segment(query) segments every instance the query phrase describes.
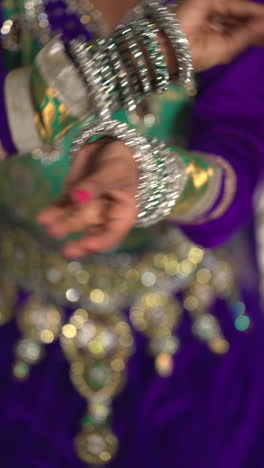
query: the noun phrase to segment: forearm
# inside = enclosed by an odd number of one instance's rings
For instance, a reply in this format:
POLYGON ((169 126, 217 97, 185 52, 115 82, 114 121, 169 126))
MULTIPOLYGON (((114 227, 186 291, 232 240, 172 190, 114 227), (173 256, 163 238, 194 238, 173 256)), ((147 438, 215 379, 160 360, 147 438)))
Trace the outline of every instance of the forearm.
POLYGON ((72 63, 65 53, 54 57, 54 62, 45 64, 45 50, 43 49, 37 57, 32 67, 22 67, 9 72, 0 72, 0 81, 1 117, 0 140, 7 155, 23 154, 43 147, 46 143, 50 143, 55 139, 62 136, 76 121, 84 117, 87 110, 86 105, 86 89, 81 79, 76 72, 72 63), (55 66, 57 57, 60 62, 55 66), (45 79, 46 75, 50 75, 47 81, 45 79), (49 74, 52 67, 54 73, 49 74), (70 92, 72 87, 74 91, 70 92))
POLYGON ((225 242, 244 226, 248 223, 253 213, 253 199, 258 180, 261 176, 261 171, 257 170, 262 157, 257 138, 257 135, 247 135, 247 131, 243 130, 225 130, 220 128, 216 128, 207 135, 207 142, 203 134, 196 141, 195 147, 201 149, 206 152, 214 151, 221 155, 221 159, 226 166, 225 176, 226 183, 222 190, 222 201, 208 214, 196 224, 190 221, 186 223, 180 223, 184 231, 193 241, 206 247, 215 247, 225 242))
POLYGON ((228 210, 234 199, 236 188, 236 175, 233 168, 230 163, 220 156, 210 155, 208 153, 192 152, 185 151, 178 149, 177 153, 181 155, 186 167, 187 178, 183 193, 172 210, 170 217, 171 220, 184 225, 199 225, 219 218, 228 210))
MULTIPOLYGON (((24 134, 28 145, 17 145, 19 153, 33 150, 37 147, 41 147, 41 143, 49 143, 61 136, 78 120, 88 116, 93 120, 97 113, 96 103, 93 99, 95 95, 98 101, 102 101, 103 108, 107 107, 104 101, 103 89, 105 86, 104 77, 97 77, 102 85, 90 95, 83 78, 68 52, 59 40, 55 39, 42 49, 36 58, 30 74, 27 69, 13 72, 12 81, 17 87, 17 100, 22 99, 25 104, 26 99, 23 95, 23 91, 20 79, 20 75, 24 77, 24 91, 28 98, 27 101, 28 107, 21 106, 21 110, 25 115, 26 120, 34 120, 35 130, 31 127, 31 132, 25 131, 24 134)), ((128 103, 123 101, 124 93, 128 96, 130 91, 123 86, 120 91, 120 76, 114 76, 115 84, 111 89, 111 96, 108 95, 112 112, 128 103)), ((10 122, 14 133, 23 132, 21 113, 17 108, 12 114, 10 122), (18 116, 20 121, 19 129, 17 127, 18 116)), ((11 89, 7 89, 5 98, 8 103, 14 99, 11 89)), ((96 88, 95 84, 96 80, 92 76, 91 86, 96 88)), ((144 97, 143 93, 138 98, 137 103, 144 97)), ((132 85, 128 77, 128 86, 132 85)), ((131 57, 131 64, 133 67, 133 61, 131 57)), ((102 72, 100 68, 98 75, 102 72)))

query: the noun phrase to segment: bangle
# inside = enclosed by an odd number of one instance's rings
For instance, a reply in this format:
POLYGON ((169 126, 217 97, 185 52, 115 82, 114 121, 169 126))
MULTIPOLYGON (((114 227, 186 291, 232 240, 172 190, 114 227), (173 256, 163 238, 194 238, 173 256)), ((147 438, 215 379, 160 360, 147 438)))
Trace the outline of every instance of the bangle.
POLYGON ((191 54, 188 40, 185 34, 182 32, 180 24, 175 15, 166 7, 162 6, 157 2, 152 1, 147 4, 145 3, 143 7, 145 13, 148 18, 156 24, 159 29, 166 35, 172 46, 175 52, 178 64, 178 71, 179 71, 177 83, 179 87, 184 87, 188 93, 192 94, 194 87, 192 75, 193 75, 193 67, 191 54))
POLYGON ((96 62, 99 67, 100 72, 104 86, 107 90, 107 92, 112 101, 114 100, 117 93, 117 78, 114 72, 111 61, 108 54, 107 47, 107 41, 104 39, 97 39, 93 47, 90 48, 90 52, 93 58, 96 62))
POLYGON ((142 94, 147 95, 151 92, 151 85, 148 67, 146 63, 144 55, 141 49, 139 44, 137 35, 133 29, 129 26, 119 26, 114 34, 114 40, 120 45, 120 49, 124 55, 127 66, 131 71, 131 75, 132 77, 135 73, 137 67, 138 77, 134 80, 133 84, 135 87, 136 92, 140 95, 142 94), (133 58, 134 63, 136 63, 136 67, 132 64, 131 57, 133 58), (127 53, 130 53, 130 55, 127 60, 127 53))
POLYGON ((115 110, 118 104, 127 107, 129 111, 133 111, 141 100, 153 91, 165 92, 172 77, 169 73, 166 61, 157 37, 160 32, 165 34, 175 52, 179 68, 178 84, 186 88, 189 93, 193 94, 193 81, 192 77, 193 69, 188 40, 182 31, 180 25, 175 16, 167 7, 161 7, 157 2, 153 1, 149 4, 143 4, 143 16, 127 26, 122 25, 118 27, 110 39, 99 39, 92 44, 85 45, 75 40, 70 42, 70 50, 88 89, 88 97, 92 102, 93 111, 103 119, 110 119, 111 111, 115 110), (151 71, 154 71, 154 79, 151 83, 151 71))
POLYGON ((159 185, 159 181, 155 163, 151 154, 151 146, 145 137, 139 136, 135 130, 128 127, 127 124, 112 120, 99 120, 92 123, 84 123, 81 130, 72 144, 69 157, 74 158, 84 144, 88 142, 93 137, 100 134, 113 137, 122 141, 132 150, 136 162, 138 166, 139 174, 139 181, 137 197, 138 205, 138 214, 139 218, 143 217, 145 213, 145 206, 147 201, 151 198, 153 187, 157 187, 159 185))
POLYGON ((146 227, 154 224, 160 221, 165 217, 169 215, 172 208, 181 194, 184 188, 186 180, 186 173, 185 166, 178 155, 167 149, 164 144, 153 138, 148 139, 142 136, 138 135, 134 129, 129 129, 125 123, 121 123, 117 121, 105 120, 100 120, 93 123, 84 123, 80 132, 72 144, 70 152, 71 157, 74 158, 84 144, 88 142, 93 137, 100 134, 106 135, 120 140, 131 149, 139 170, 139 180, 138 191, 136 196, 138 204, 138 216, 136 225, 142 227, 146 227))
POLYGON ((106 48, 110 62, 112 66, 114 73, 117 78, 119 91, 119 100, 122 105, 128 108, 129 111, 133 111, 136 109, 136 105, 128 78, 127 72, 121 58, 117 45, 113 39, 109 38, 106 43, 106 48))
POLYGON ((91 44, 87 45, 77 40, 73 40, 70 44, 70 50, 74 59, 77 63, 87 86, 89 93, 89 97, 91 98, 93 105, 93 112, 102 118, 110 118, 111 114, 110 110, 111 104, 109 94, 109 90, 103 83, 99 68, 96 63, 96 50, 94 59, 89 50, 95 46, 91 44))
MULTIPOLYGON (((125 29, 122 29, 122 27, 119 27, 112 38, 118 47, 121 57, 127 71, 128 76, 131 84, 131 92, 136 103, 139 101, 142 96, 142 88, 140 80, 140 76, 134 63, 133 62, 132 57, 129 46, 128 40, 128 36, 125 29)), ((133 36, 129 35, 130 39, 133 36)), ((126 30, 129 31, 129 29, 126 30)))
POLYGON ((151 22, 146 19, 141 19, 132 23, 132 26, 143 45, 145 49, 149 56, 150 61, 154 72, 154 89, 160 92, 163 92, 167 90, 170 82, 170 77, 165 59, 159 42, 157 39, 158 30, 151 22))
MULTIPOLYGON (((157 223, 170 215, 172 209, 181 195, 185 187, 187 180, 186 166, 179 155, 175 152, 167 148, 164 143, 161 142, 154 138, 149 138, 148 140, 151 146, 152 153, 155 157, 157 166, 157 171, 159 175, 159 181, 158 192, 160 195, 158 205, 154 207, 155 209, 145 215, 141 221, 137 223, 139 226, 146 227, 157 223), (158 170, 163 164, 163 172, 158 170)), ((153 196, 151 198, 152 201, 153 196)))

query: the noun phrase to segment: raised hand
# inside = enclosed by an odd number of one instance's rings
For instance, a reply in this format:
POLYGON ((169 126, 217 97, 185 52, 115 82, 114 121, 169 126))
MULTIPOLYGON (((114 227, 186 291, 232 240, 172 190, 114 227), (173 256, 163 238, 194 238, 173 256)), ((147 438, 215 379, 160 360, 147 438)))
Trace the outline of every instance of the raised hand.
POLYGON ((177 9, 177 15, 181 23, 182 27, 190 42, 195 71, 204 71, 216 65, 230 62, 237 55, 249 46, 259 44, 264 46, 264 6, 248 0, 185 0, 177 9))

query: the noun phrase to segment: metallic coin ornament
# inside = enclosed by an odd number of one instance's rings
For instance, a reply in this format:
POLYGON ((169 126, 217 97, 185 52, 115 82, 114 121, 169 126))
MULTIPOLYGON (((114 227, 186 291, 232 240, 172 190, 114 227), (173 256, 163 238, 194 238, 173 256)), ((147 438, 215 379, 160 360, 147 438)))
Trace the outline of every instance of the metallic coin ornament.
MULTIPOLYGON (((87 399, 91 399, 96 395, 104 395, 112 399, 121 389, 125 379, 122 373, 114 371, 109 363, 102 361, 98 361, 86 365, 82 362, 74 362, 71 366, 71 379, 74 385, 80 394, 87 399)), ((125 367, 125 363, 121 360, 123 371, 125 367)))
POLYGON ((18 325, 21 331, 27 336, 35 340, 45 344, 52 343, 60 334, 62 323, 62 311, 55 306, 42 301, 36 297, 32 296, 20 313, 18 317, 18 325))
POLYGON ((61 339, 62 345, 66 355, 71 361, 83 359, 87 363, 95 359, 106 359, 111 363, 117 356, 126 360, 131 353, 133 341, 132 335, 129 326, 123 318, 120 313, 116 312, 111 314, 95 311, 88 311, 85 309, 77 309, 72 316, 67 324, 63 326, 61 339))
POLYGON ((181 313, 181 309, 177 301, 165 294, 153 292, 149 292, 141 296, 132 307, 130 316, 133 324, 138 330, 143 332, 148 336, 152 338, 160 336, 165 336, 168 334, 168 330, 172 331, 180 317, 181 313))
POLYGON ((88 420, 88 424, 76 438, 76 448, 79 456, 84 462, 96 465, 103 465, 111 460, 117 451, 118 443, 109 426, 109 419, 111 400, 117 395, 125 381, 125 370, 127 361, 133 349, 133 338, 129 326, 120 313, 116 312, 110 314, 103 311, 88 311, 84 309, 77 309, 71 317, 68 323, 62 327, 61 344, 67 358, 71 364, 71 379, 78 392, 88 401, 88 415, 84 418, 88 420))
POLYGON ((174 336, 175 328, 179 323, 182 312, 182 308, 177 300, 165 294, 153 292, 149 292, 140 297, 132 308, 130 314, 131 321, 136 329, 144 333, 150 340, 149 346, 151 352, 155 358, 155 367, 158 374, 163 377, 167 377, 173 373, 173 355, 178 351, 180 344, 178 338, 174 336))
POLYGON ((20 339, 15 348, 15 355, 17 360, 14 364, 13 369, 13 373, 14 377, 20 380, 24 379, 29 376, 30 370, 30 366, 38 364, 43 358, 45 354, 44 345, 52 343, 59 336, 62 325, 62 311, 58 308, 43 301, 35 296, 32 295, 20 312, 17 318, 17 324, 23 334, 23 338, 20 339))
POLYGON ((96 465, 103 465, 110 462, 116 453, 118 448, 118 443, 117 439, 111 431, 107 428, 95 429, 97 428, 89 428, 83 430, 76 438, 75 443, 78 455, 85 463, 90 463, 96 465))
POLYGON ((29 365, 34 365, 41 361, 42 358, 44 353, 43 348, 40 343, 30 338, 22 338, 17 344, 15 350, 16 357, 21 361, 29 365))
POLYGON ((112 398, 119 390, 124 382, 123 371, 125 368, 126 362, 132 351, 133 345, 133 339, 128 325, 119 313, 111 314, 105 314, 91 313, 84 309, 77 309, 72 316, 69 322, 63 326, 62 331, 61 340, 62 346, 66 356, 71 363, 71 377, 74 384, 78 390, 85 398, 90 399, 96 394, 102 393, 108 398, 112 398))
POLYGON ((1 43, 2 47, 10 52, 19 52, 21 49, 22 37, 23 23, 23 19, 21 15, 13 15, 4 21, 1 26, 0 33, 1 43))
MULTIPOLYGON (((81 422, 82 430, 76 439, 76 448, 81 460, 92 465, 105 465, 112 460, 117 449, 117 441, 111 430, 111 409, 112 401, 125 383, 127 361, 133 350, 133 338, 130 325, 147 336, 156 371, 163 378, 170 377, 174 368, 174 356, 180 348, 181 344, 177 336, 177 328, 180 324, 183 306, 191 318, 193 334, 206 344, 211 351, 218 354, 225 354, 229 348, 217 319, 210 314, 212 299, 217 296, 232 302, 243 318, 245 307, 239 298, 238 292, 232 268, 222 255, 213 255, 193 245, 173 229, 152 232, 155 245, 136 253, 133 245, 114 255, 96 255, 82 261, 67 261, 57 252, 48 248, 43 256, 40 244, 27 232, 19 228, 15 228, 0 236, 0 260, 8 275, 15 278, 20 285, 30 285, 31 289, 53 298, 53 302, 67 307, 77 303, 76 310, 65 325, 59 308, 44 301, 35 295, 25 303, 17 317, 18 325, 23 334, 15 349, 16 362, 13 367, 13 374, 19 381, 29 376, 31 366, 37 364, 44 356, 44 344, 51 343, 59 334, 64 353, 70 363, 70 377, 75 388, 87 401, 87 412, 81 422), (119 312, 133 302, 129 321, 119 312), (181 304, 174 296, 179 291, 182 298, 181 304)), ((4 297, 4 312, 7 304, 13 304, 4 320, 8 319, 15 300, 15 291, 8 285, 7 290, 3 285, 0 295, 0 312, 1 308, 1 293, 4 297)))

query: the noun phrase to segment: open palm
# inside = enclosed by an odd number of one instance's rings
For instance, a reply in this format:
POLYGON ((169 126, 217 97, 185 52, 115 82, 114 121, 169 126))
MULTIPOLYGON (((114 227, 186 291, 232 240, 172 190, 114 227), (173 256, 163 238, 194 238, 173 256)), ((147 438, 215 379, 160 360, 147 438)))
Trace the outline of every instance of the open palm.
POLYGON ((82 257, 94 252, 108 250, 118 245, 135 223, 137 214, 136 195, 138 178, 136 165, 131 152, 124 144, 118 141, 99 141, 85 146, 80 152, 72 164, 62 197, 53 205, 42 211, 37 217, 37 221, 44 226, 50 236, 63 238, 72 233, 81 233, 82 237, 77 240, 65 242, 63 249, 63 255, 70 257, 82 257), (76 203, 75 194, 82 192, 88 194, 90 199, 81 203, 76 203))

